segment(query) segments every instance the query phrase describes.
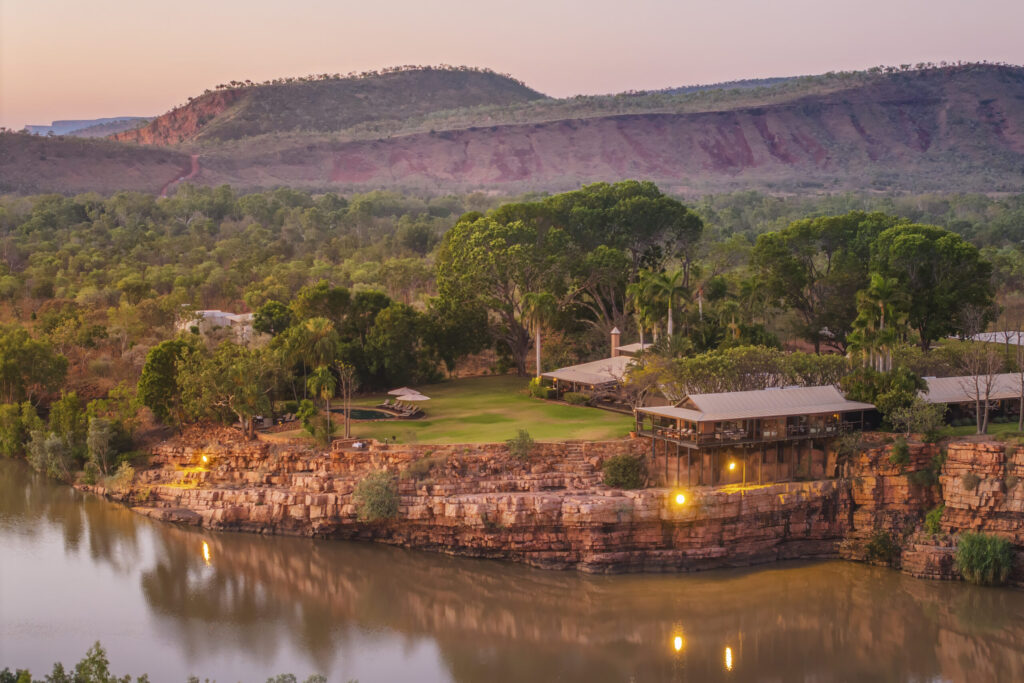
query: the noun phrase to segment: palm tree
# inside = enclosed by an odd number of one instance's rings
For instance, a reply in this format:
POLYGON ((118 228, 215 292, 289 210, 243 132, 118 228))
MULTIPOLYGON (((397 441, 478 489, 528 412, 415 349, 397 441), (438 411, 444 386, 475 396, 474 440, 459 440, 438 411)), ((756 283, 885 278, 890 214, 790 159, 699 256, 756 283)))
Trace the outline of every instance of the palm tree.
POLYGON ((647 271, 641 271, 641 279, 627 285, 626 293, 633 309, 635 320, 639 330, 641 348, 644 348, 644 332, 651 317, 651 308, 647 291, 647 283, 642 274, 647 271))
POLYGON ((302 342, 302 351, 304 359, 309 367, 326 367, 332 363, 337 353, 339 338, 333 323, 325 317, 309 318, 304 324, 305 332, 302 342))
POLYGON ((532 292, 526 294, 523 299, 524 314, 529 320, 535 335, 536 369, 536 376, 541 377, 541 334, 543 329, 551 325, 558 311, 558 303, 554 295, 548 292, 532 292))
POLYGON ((337 382, 333 374, 325 365, 318 366, 309 377, 307 383, 310 391, 314 396, 318 396, 324 400, 324 404, 326 417, 326 440, 329 445, 331 440, 332 430, 330 400, 333 396, 337 387, 337 382))
POLYGON ((899 312, 904 296, 898 282, 893 278, 887 278, 876 273, 871 275, 869 286, 857 294, 858 304, 858 316, 854 322, 853 331, 850 336, 850 346, 865 355, 868 363, 878 371, 889 371, 892 365, 892 347, 901 340, 905 323, 899 312))
POLYGON ((654 300, 666 306, 667 310, 667 324, 666 331, 668 336, 672 337, 674 333, 673 314, 676 298, 686 294, 688 289, 683 285, 685 273, 680 269, 673 272, 647 273, 647 293, 654 300))

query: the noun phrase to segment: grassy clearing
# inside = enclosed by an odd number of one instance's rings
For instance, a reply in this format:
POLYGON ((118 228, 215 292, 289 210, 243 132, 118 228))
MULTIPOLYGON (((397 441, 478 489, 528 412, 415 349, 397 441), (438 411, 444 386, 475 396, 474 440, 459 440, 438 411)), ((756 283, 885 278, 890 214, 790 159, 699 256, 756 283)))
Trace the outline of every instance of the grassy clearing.
MULTIPOLYGON (((390 439, 393 435, 401 443, 480 443, 504 441, 514 437, 519 429, 526 429, 535 440, 561 440, 572 439, 595 440, 613 439, 625 436, 634 425, 632 417, 593 408, 562 405, 532 398, 527 393, 527 379, 514 377, 499 376, 461 379, 434 385, 415 388, 432 399, 422 404, 426 417, 416 421, 353 422, 353 436, 365 438, 390 439)), ((381 395, 353 401, 354 407, 373 407, 386 397, 381 395)))
MULTIPOLYGON (((988 435, 999 437, 1024 436, 1024 433, 1018 432, 1016 419, 1013 422, 1000 424, 993 423, 989 423, 988 428, 988 435)), ((958 437, 975 435, 976 431, 976 426, 973 424, 970 425, 955 427, 948 426, 941 430, 940 434, 944 437, 958 437)))

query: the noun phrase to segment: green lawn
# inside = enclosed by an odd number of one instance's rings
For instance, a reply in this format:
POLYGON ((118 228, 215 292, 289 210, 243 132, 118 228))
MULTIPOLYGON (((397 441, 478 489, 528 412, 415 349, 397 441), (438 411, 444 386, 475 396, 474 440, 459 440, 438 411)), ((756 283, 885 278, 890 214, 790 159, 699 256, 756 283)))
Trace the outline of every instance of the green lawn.
MULTIPOLYGON (((988 426, 988 434, 994 436, 1011 436, 1020 434, 1017 430, 1018 423, 1015 419, 1013 422, 999 424, 990 422, 988 426)), ((971 425, 955 427, 947 426, 941 430, 941 435, 945 437, 957 437, 974 435, 976 432, 976 426, 972 423, 971 425)))
MULTIPOLYGON (((505 376, 493 376, 453 380, 439 384, 413 387, 432 399, 420 404, 426 415, 422 419, 373 422, 353 422, 353 436, 382 439, 394 437, 401 443, 476 443, 504 441, 516 435, 518 429, 526 429, 533 438, 539 441, 572 439, 601 440, 623 437, 634 427, 633 417, 594 408, 565 405, 533 398, 527 394, 527 379, 505 376)), ((353 407, 373 407, 386 397, 361 397, 353 402, 353 407)))

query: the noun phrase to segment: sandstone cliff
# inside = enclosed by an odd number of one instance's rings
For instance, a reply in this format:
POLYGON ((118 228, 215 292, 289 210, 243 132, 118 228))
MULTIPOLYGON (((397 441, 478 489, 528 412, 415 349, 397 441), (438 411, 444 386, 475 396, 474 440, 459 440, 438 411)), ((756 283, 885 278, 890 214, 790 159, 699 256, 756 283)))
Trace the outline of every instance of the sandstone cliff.
POLYGON ((925 537, 919 530, 926 511, 944 502, 943 530, 950 533, 969 528, 1005 535, 1018 547, 1024 545, 1024 487, 1008 487, 1007 469, 1024 463, 1024 450, 984 443, 951 444, 941 472, 942 489, 910 474, 931 471, 941 450, 938 445, 913 444, 909 464, 893 465, 885 445, 867 449, 848 464, 849 478, 743 486, 687 488, 685 505, 675 504, 675 489, 650 488, 633 491, 613 490, 601 484, 600 465, 610 454, 647 454, 648 444, 644 439, 539 444, 526 463, 511 457, 505 445, 389 446, 375 443, 365 451, 342 446, 329 453, 301 445, 196 437, 164 443, 152 450, 151 467, 138 473, 133 489, 121 497, 139 512, 160 519, 224 530, 369 540, 460 555, 514 560, 545 568, 574 568, 583 572, 686 571, 763 563, 784 559, 837 556, 904 566, 909 573, 936 578, 956 578, 951 538, 925 537), (396 519, 379 523, 360 523, 352 497, 355 486, 367 473, 381 468, 397 476, 401 505, 396 519), (868 542, 881 532, 892 541, 892 553, 883 558, 871 555, 868 542), (961 485, 964 471, 986 473, 977 487, 966 492, 961 485))

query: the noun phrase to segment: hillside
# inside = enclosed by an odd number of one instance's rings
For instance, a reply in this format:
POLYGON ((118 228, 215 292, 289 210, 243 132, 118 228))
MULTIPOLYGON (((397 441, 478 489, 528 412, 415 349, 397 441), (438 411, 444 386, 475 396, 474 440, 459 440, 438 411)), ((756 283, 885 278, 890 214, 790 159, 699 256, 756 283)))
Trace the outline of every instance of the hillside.
MULTIPOLYGON (((359 77, 307 80, 217 89, 137 129, 113 137, 142 144, 110 144, 92 177, 71 166, 66 170, 49 154, 45 167, 32 155, 20 155, 19 167, 0 159, 0 187, 32 187, 63 192, 116 187, 126 177, 155 192, 177 176, 141 181, 155 147, 198 156, 198 170, 188 181, 208 185, 229 183, 243 189, 289 186, 318 190, 407 189, 430 193, 483 190, 507 193, 562 190, 597 180, 653 179, 670 192, 690 195, 750 188, 775 193, 812 193, 837 191, 1024 192, 1024 67, 966 65, 915 70, 882 70, 719 84, 717 88, 679 88, 656 92, 549 99, 506 76, 467 69, 415 69, 359 77)), ((189 158, 179 155, 172 166, 189 174, 189 158)))
POLYGON ((209 92, 135 130, 116 134, 114 140, 163 145, 193 140, 226 141, 270 133, 300 131, 304 133, 333 132, 374 121, 399 121, 441 110, 485 105, 500 107, 542 98, 541 94, 508 77, 487 71, 427 68, 396 71, 365 77, 329 78, 322 80, 307 80, 225 89, 209 92))
MULTIPOLYGON (((835 80, 822 84, 814 94, 802 94, 788 82, 781 84, 786 93, 749 91, 726 93, 725 106, 694 111, 631 113, 436 130, 372 139, 263 138, 260 145, 237 145, 222 151, 210 148, 203 156, 204 180, 248 187, 283 185, 351 188, 402 187, 441 192, 452 189, 557 190, 578 186, 581 182, 639 177, 657 181, 670 191, 690 194, 753 187, 770 191, 899 190, 1020 191, 1024 186, 1024 69, 1004 67, 972 67, 880 75, 837 87, 835 80)), ((536 102, 537 109, 566 101, 560 100, 536 102)))
POLYGON ((23 131, 37 135, 70 135, 78 137, 95 137, 106 136, 136 127, 149 119, 145 117, 129 116, 79 120, 57 120, 48 125, 26 125, 23 131))
POLYGON ((106 194, 127 190, 156 193, 169 182, 189 172, 190 156, 177 151, 163 148, 143 148, 125 145, 106 140, 69 137, 46 137, 20 133, 0 133, 0 193, 27 194, 53 192, 68 194, 95 192, 106 194))

